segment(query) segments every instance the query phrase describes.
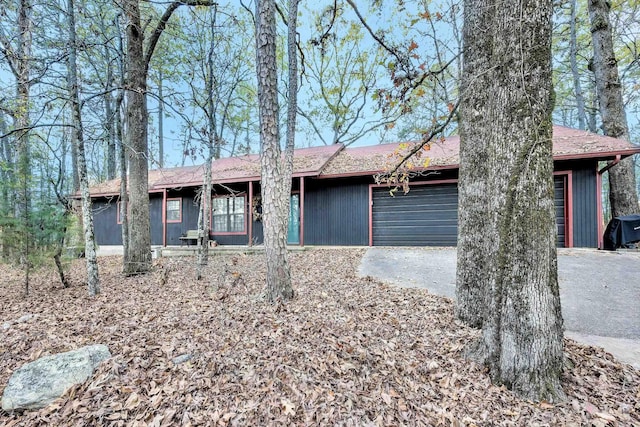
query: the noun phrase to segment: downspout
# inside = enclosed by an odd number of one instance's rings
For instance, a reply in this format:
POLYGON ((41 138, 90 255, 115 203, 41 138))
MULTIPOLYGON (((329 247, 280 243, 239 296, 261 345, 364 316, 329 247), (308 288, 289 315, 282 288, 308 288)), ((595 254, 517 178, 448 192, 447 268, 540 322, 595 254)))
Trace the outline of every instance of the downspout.
POLYGON ((606 172, 614 166, 618 164, 621 160, 621 155, 618 154, 613 161, 610 162, 604 167, 598 171, 598 174, 601 175, 606 172))
POLYGON ((613 161, 609 162, 606 166, 597 171, 597 185, 596 185, 598 209, 598 248, 601 249, 603 248, 603 238, 604 220, 602 204, 602 175, 614 166, 618 164, 622 159, 620 154, 618 154, 613 161))

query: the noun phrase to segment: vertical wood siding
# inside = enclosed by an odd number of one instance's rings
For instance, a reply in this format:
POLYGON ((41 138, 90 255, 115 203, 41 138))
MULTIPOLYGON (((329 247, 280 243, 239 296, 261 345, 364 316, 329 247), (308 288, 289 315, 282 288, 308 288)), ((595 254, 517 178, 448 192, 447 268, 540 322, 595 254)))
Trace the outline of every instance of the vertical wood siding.
POLYGON ((597 247, 598 235, 597 220, 598 222, 597 207, 597 198, 596 163, 590 163, 588 164, 582 164, 580 168, 575 167, 573 173, 573 233, 574 247, 597 247))
POLYGON ((305 184, 304 241, 305 245, 368 245, 368 184, 364 182, 356 183, 343 180, 309 180, 305 184))
POLYGON ((121 225, 117 223, 117 197, 109 199, 102 198, 100 199, 94 199, 92 207, 94 218, 94 228, 95 238, 98 245, 122 245, 121 232, 121 225))
POLYGON ((151 240, 151 245, 163 245, 163 239, 162 235, 163 231, 162 215, 163 203, 163 199, 162 194, 154 193, 150 195, 149 205, 150 218, 151 240))
POLYGON ((403 194, 401 190, 392 197, 387 188, 373 188, 372 222, 373 246, 455 246, 457 242, 458 214, 458 194, 456 182, 446 184, 420 185, 412 186, 408 194, 403 194))

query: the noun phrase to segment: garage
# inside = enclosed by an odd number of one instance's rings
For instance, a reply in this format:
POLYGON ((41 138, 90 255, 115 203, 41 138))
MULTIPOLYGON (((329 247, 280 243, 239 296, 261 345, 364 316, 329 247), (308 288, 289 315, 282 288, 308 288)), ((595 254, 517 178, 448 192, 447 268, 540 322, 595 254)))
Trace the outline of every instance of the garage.
MULTIPOLYGON (((425 185, 412 185, 411 190, 406 194, 399 192, 391 196, 387 187, 372 188, 371 232, 371 245, 376 246, 456 246, 457 242, 458 202, 457 182, 425 185)), ((567 183, 567 175, 556 175, 554 179, 554 196, 556 219, 558 226, 558 247, 565 247, 566 213, 566 205, 565 198, 567 183)))
POLYGON ((377 246, 455 246, 457 242, 457 218, 458 198, 457 183, 453 183, 426 185, 412 185, 411 190, 406 195, 399 191, 393 198, 389 193, 389 189, 385 187, 373 188, 372 195, 372 245, 377 246))

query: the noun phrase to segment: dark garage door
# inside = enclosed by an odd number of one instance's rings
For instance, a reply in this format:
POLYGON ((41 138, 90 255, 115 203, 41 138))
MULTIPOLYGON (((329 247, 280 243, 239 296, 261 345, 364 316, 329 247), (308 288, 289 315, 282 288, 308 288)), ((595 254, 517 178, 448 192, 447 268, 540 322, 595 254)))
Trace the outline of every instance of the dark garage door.
POLYGON ((455 246, 457 241, 457 202, 458 196, 456 183, 450 184, 441 184, 412 186, 408 194, 404 194, 400 191, 394 197, 390 196, 388 188, 373 188, 372 224, 373 246, 455 246))
MULTIPOLYGON (((396 193, 395 197, 390 196, 388 188, 373 188, 372 224, 373 246, 455 246, 457 242, 457 216, 458 200, 457 183, 413 186, 408 194, 396 193)), ((558 247, 565 247, 566 213, 565 209, 566 175, 554 176, 554 192, 556 219, 558 226, 558 247)))

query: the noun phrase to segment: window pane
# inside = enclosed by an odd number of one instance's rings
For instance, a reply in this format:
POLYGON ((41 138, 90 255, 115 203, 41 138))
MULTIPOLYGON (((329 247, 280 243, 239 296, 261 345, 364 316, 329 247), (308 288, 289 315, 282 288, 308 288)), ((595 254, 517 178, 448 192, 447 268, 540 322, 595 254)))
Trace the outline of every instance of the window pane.
POLYGON ((167 221, 181 221, 181 200, 167 200, 167 204, 166 217, 167 221))
POLYGON ((244 219, 246 199, 244 195, 241 196, 233 197, 220 197, 214 198, 212 205, 213 209, 212 218, 212 228, 214 232, 243 232, 245 229, 244 219))

